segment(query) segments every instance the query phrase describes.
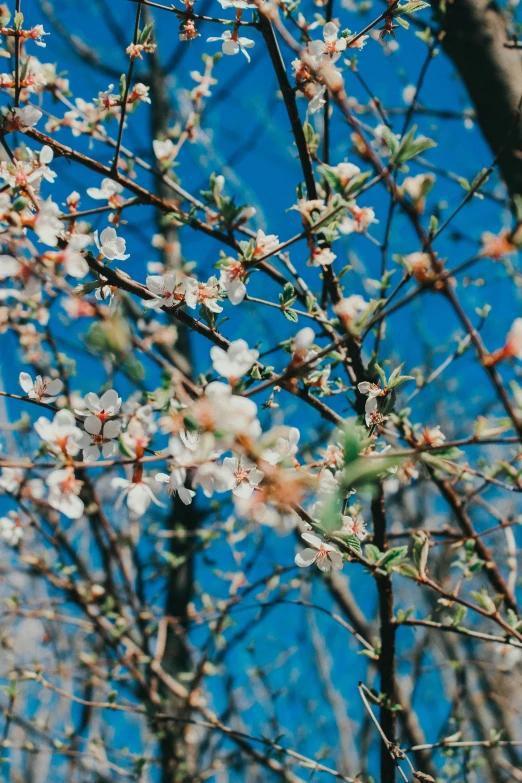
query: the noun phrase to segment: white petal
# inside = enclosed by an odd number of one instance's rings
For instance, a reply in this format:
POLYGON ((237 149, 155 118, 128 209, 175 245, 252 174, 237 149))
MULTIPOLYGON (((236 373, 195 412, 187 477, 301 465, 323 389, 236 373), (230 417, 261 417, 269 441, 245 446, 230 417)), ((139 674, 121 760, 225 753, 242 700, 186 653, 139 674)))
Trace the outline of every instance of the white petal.
POLYGON ((118 449, 116 444, 112 441, 103 444, 102 449, 102 455, 104 459, 109 459, 113 457, 116 453, 118 449))
POLYGON ((120 433, 121 429, 121 423, 118 421, 112 420, 105 423, 103 430, 103 434, 104 438, 109 439, 113 439, 118 437, 120 433))
POLYGON ((102 428, 102 424, 99 418, 93 415, 89 415, 85 420, 84 425, 86 432, 92 435, 98 435, 102 428))
POLYGON ((91 393, 86 394, 84 398, 86 404, 89 409, 97 413, 101 411, 100 401, 98 396, 93 392, 89 392, 91 393))
POLYGON ((50 396, 54 396, 58 395, 62 391, 63 385, 62 381, 58 379, 53 379, 48 385, 46 390, 46 394, 50 396))
POLYGON ((337 551, 332 551, 334 552, 329 552, 327 559, 331 562, 332 567, 337 570, 341 570, 343 567, 343 559, 341 554, 337 551))
POLYGON ((33 382, 31 376, 27 373, 21 372, 19 376, 19 383, 22 389, 27 393, 33 388, 33 382))
POLYGON ((312 533, 304 533, 300 536, 304 539, 303 540, 310 544, 317 549, 321 547, 323 543, 321 539, 316 535, 312 533))
POLYGON ((329 22, 324 25, 323 30, 323 37, 326 42, 332 42, 336 40, 338 35, 338 28, 336 24, 332 22, 329 22))
POLYGON ((98 460, 100 456, 100 450, 98 446, 94 445, 90 445, 83 449, 83 458, 85 462, 94 462, 98 460))
POLYGON ((295 555, 294 562, 300 567, 307 567, 313 564, 316 560, 317 554, 316 550, 310 548, 306 548, 295 555))
POLYGON ((8 255, 0 255, 0 279, 4 279, 15 275, 19 272, 21 268, 21 264, 13 257, 8 255))
POLYGON ((102 410, 107 411, 110 409, 115 411, 119 409, 121 402, 116 391, 112 389, 110 389, 103 394, 100 400, 100 403, 102 410))
POLYGON ((128 507, 135 513, 139 515, 144 514, 150 505, 151 499, 143 484, 137 484, 130 489, 127 498, 128 507))

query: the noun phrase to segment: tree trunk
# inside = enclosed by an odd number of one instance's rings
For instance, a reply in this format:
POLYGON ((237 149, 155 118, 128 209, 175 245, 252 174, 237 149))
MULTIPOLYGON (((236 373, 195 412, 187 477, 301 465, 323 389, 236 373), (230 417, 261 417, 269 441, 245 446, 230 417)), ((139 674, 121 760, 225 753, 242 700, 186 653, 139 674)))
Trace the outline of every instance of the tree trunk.
POLYGON ((476 109, 478 123, 493 153, 499 156, 498 165, 501 174, 512 194, 522 194, 522 122, 517 121, 517 114, 522 95, 522 63, 520 50, 505 47, 509 41, 506 21, 497 5, 489 0, 447 0, 444 4, 440 2, 438 6, 439 16, 444 34, 442 45, 445 52, 452 60, 464 82, 476 109))

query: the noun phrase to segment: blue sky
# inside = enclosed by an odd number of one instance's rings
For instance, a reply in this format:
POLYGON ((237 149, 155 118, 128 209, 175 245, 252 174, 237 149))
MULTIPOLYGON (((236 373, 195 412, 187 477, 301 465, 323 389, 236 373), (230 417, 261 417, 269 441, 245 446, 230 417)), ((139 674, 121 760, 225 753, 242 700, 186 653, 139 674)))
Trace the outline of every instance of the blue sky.
MULTIPOLYGON (((242 56, 224 57, 215 70, 220 83, 206 105, 201 124, 206 142, 185 146, 177 172, 183 187, 197 196, 212 172, 225 174, 228 191, 258 210, 250 226, 263 228, 284 240, 300 230, 299 215, 290 211, 301 174, 283 104, 276 94, 276 80, 257 32, 250 65, 242 56)), ((334 719, 321 711, 322 685, 314 670, 314 654, 307 631, 309 621, 305 608, 278 605, 253 627, 246 643, 233 648, 228 661, 236 675, 237 698, 252 703, 243 717, 257 735, 271 731, 260 711, 246 673, 253 665, 273 667, 269 676, 279 722, 294 735, 289 743, 308 756, 337 743, 334 719), (291 652, 284 664, 278 658, 291 652)), ((398 355, 410 371, 431 348, 436 364, 457 344, 451 338, 460 330, 446 304, 430 293, 390 319, 382 356, 395 362, 398 355)), ((426 45, 414 36, 415 28, 398 31, 399 50, 388 56, 374 39, 357 56, 362 77, 385 107, 403 107, 402 89, 416 81, 426 55, 426 45)), ((412 419, 427 424, 437 423, 442 403, 450 435, 460 436, 466 428, 462 410, 480 412, 492 394, 470 357, 452 365, 449 379, 416 397, 412 419)), ((471 180, 493 158, 476 127, 466 128, 461 120, 443 120, 422 113, 416 119, 420 132, 434 139, 438 146, 426 155, 433 164, 471 180)), ((519 292, 487 261, 473 267, 476 278, 484 274, 488 284, 464 287, 461 276, 458 289, 469 315, 488 302, 494 307, 483 334, 490 349, 500 346, 514 317, 520 314, 519 292)), ((363 718, 356 688, 357 680, 367 678, 367 659, 358 652, 353 640, 328 618, 318 615, 315 619, 328 644, 333 676, 356 731, 363 718)), ((84 39, 118 73, 126 70, 127 60, 104 15, 102 3, 83 4, 68 0, 54 3, 56 16, 71 34, 84 39)), ((475 253, 482 230, 499 231, 508 215, 497 202, 474 198, 451 225, 463 238, 453 239, 449 230, 437 241, 436 250, 451 268, 475 253)), ((239 308, 224 307, 230 319, 221 329, 228 338, 244 337, 264 351, 293 330, 281 314, 245 304, 239 308)), ((82 62, 47 21, 44 28, 51 30, 47 50, 35 51, 68 72, 74 96, 91 100, 113 80, 82 62)), ((460 111, 471 105, 450 64, 441 53, 430 66, 419 100, 427 108, 460 111)), ((343 278, 346 293, 369 293, 364 279, 379 277, 380 250, 363 237, 349 238, 335 245, 338 269, 351 262, 355 269, 343 278)), ((144 283, 147 263, 157 258, 150 244, 154 216, 148 208, 131 209, 124 215, 129 222, 120 229, 131 255, 123 268, 134 278, 144 283)), ((202 23, 201 37, 192 42, 170 77, 170 89, 176 113, 184 88, 193 86, 189 71, 201 67, 201 54, 217 51, 218 44, 205 44, 206 37, 219 33, 211 23, 202 23)), ((439 696, 440 679, 434 670, 417 695, 418 713, 427 737, 434 739, 450 708, 439 696)), ((185 259, 195 262, 198 277, 209 276, 219 256, 220 244, 185 227, 180 236, 185 259)), ((265 542, 249 578, 261 578, 276 564, 292 563, 295 542, 262 532, 265 542)), ((48 191, 61 204, 71 190, 100 184, 97 176, 61 160, 53 166, 60 178, 48 191)), ((151 139, 148 127, 148 107, 140 106, 125 130, 124 143, 152 163, 151 139)), ((235 566, 224 549, 216 548, 217 562, 198 562, 197 576, 201 591, 224 593, 227 584, 213 575, 213 567, 225 572, 235 566)), ((438 207, 444 219, 461 201, 465 190, 441 177, 428 200, 426 217, 438 207)), ((174 14, 156 11, 157 36, 164 63, 178 48, 178 23, 174 14)), ((73 384, 82 393, 99 389, 106 380, 100 362, 77 354, 82 367, 73 384)), ((375 597, 368 577, 354 566, 345 569, 357 599, 368 617, 374 616, 375 597)), ((331 161, 354 160, 349 129, 335 113, 333 122, 331 161)), ((418 251, 417 239, 400 215, 393 225, 389 255, 418 251)), ((383 238, 389 195, 377 187, 361 199, 360 206, 374 206, 380 224, 371 229, 376 238, 383 238)), ((17 375, 22 367, 10 336, 0 336, 0 347, 14 358, 3 371, 3 387, 17 392, 17 375)), ((378 3, 363 17, 336 5, 333 9, 343 28, 360 29, 382 11, 378 3)), ((135 3, 118 0, 111 3, 112 15, 131 42, 135 3)), ((284 421, 301 425, 305 437, 313 440, 319 423, 308 417, 303 428, 301 412, 285 397, 284 421)), ((277 301, 278 288, 256 273, 248 289, 252 295, 277 301)), ((128 726, 114 720, 114 746, 138 748, 137 733, 130 743, 128 726)), ((193 344, 197 371, 209 371, 208 345, 198 338, 193 344)), ((306 247, 293 248, 292 261, 309 282, 317 279, 306 266, 306 247)), ((346 89, 349 97, 367 104, 367 97, 353 74, 346 73, 346 89)), ((81 346, 82 322, 74 335, 67 323, 57 328, 58 339, 81 346)), ((26 25, 43 21, 37 2, 24 1, 26 25)), ((217 677, 208 683, 217 707, 224 704, 224 693, 217 677)), ((89 146, 62 129, 56 138, 88 152, 89 146)), ((314 603, 329 606, 331 602, 324 586, 313 586, 314 603)), ((400 630, 400 651, 407 651, 413 643, 413 633, 400 630)), ((96 143, 89 154, 110 161, 109 153, 96 143)), ((492 175, 486 189, 502 196, 502 187, 492 175)), ((331 404, 342 413, 348 408, 341 396, 331 404)), ((390 115, 395 132, 402 126, 403 116, 390 115)), ((158 377, 153 367, 147 366, 152 389, 158 377)), ((206 628, 195 632, 194 644, 206 638, 206 628)), ((335 750, 324 752, 327 763, 335 764, 335 750)), ((362 118, 374 128, 377 119, 369 113, 362 118)), ((97 229, 106 226, 105 216, 92 222, 97 229)), ((83 209, 97 205, 84 195, 83 209)), ((121 375, 119 393, 130 390, 121 375)), ((408 660, 400 664, 400 673, 409 672, 408 660)), ((407 606, 408 596, 402 593, 399 605, 407 606)), ((431 13, 424 11, 419 17, 429 22, 431 13)), ((307 107, 303 99, 299 103, 303 118, 307 107)), ((293 54, 282 48, 288 64, 293 54)), ((57 103, 54 109, 59 116, 64 108, 57 103)), ((412 163, 411 174, 423 170, 412 163)), ((139 182, 151 184, 140 172, 139 182)), ((21 413, 10 405, 12 415, 21 413)), ((245 548, 251 553, 254 540, 245 548)))

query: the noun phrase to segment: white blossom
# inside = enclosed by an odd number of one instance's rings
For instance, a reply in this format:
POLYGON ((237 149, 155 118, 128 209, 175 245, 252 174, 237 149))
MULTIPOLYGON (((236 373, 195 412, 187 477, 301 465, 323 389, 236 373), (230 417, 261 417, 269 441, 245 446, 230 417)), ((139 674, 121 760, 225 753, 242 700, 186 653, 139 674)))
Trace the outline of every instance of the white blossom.
POLYGON ((233 381, 238 379, 248 372, 257 360, 260 352, 256 349, 250 349, 246 341, 242 339, 231 342, 227 350, 217 346, 211 347, 210 354, 214 369, 218 374, 233 381))
POLYGON ((173 154, 175 150, 175 146, 171 139, 162 140, 158 140, 154 139, 153 142, 153 150, 155 155, 157 159, 161 161, 170 159, 173 154))
POLYGON ((11 110, 8 114, 5 121, 8 129, 13 131, 16 130, 24 133, 30 128, 34 127, 38 122, 42 116, 42 112, 35 106, 28 105, 21 108, 18 107, 11 110))
POLYGON ((38 213, 37 213, 33 227, 36 234, 43 243, 52 247, 56 246, 58 241, 58 237, 63 231, 63 224, 59 217, 61 213, 60 207, 49 199, 40 204, 38 213))
POLYGON ((275 431, 270 445, 261 452, 261 458, 270 464, 275 465, 283 461, 294 457, 298 450, 298 444, 300 437, 300 432, 298 428, 294 427, 290 427, 284 435, 279 433, 283 427, 275 431))
POLYGON ((178 274, 168 274, 164 275, 149 275, 146 279, 146 286, 154 298, 144 300, 145 306, 151 309, 158 309, 164 307, 171 307, 178 301, 182 300, 184 293, 183 278, 178 274))
POLYGON ((250 57, 246 49, 254 47, 255 42, 245 37, 238 36, 237 38, 233 38, 232 32, 228 30, 225 30, 220 37, 211 37, 207 38, 207 42, 215 42, 222 41, 222 50, 225 55, 235 55, 241 51, 250 63, 250 57))
POLYGON ((117 445, 113 440, 118 438, 121 430, 121 425, 120 421, 110 420, 104 423, 97 416, 93 415, 87 417, 84 425, 86 430, 78 441, 79 446, 83 451, 83 459, 87 462, 93 462, 99 459, 101 453, 104 459, 109 459, 115 455, 117 451, 117 445))
POLYGON ((219 313, 223 310, 219 303, 222 294, 222 290, 218 280, 215 276, 211 276, 206 283, 199 282, 193 278, 186 278, 185 285, 185 301, 188 308, 195 309, 198 305, 202 305, 212 312, 219 313))
POLYGON ((173 468, 169 474, 163 473, 156 474, 155 479, 157 482, 166 484, 166 489, 169 494, 172 495, 178 494, 181 501, 186 505, 192 504, 192 499, 196 493, 192 490, 185 487, 186 475, 186 468, 173 468))
POLYGON ((242 434, 256 439, 261 433, 261 428, 257 416, 257 406, 252 399, 238 395, 234 395, 230 386, 221 382, 216 381, 209 383, 205 390, 205 399, 201 403, 201 415, 197 407, 194 412, 197 421, 199 414, 205 423, 210 417, 214 427, 222 435, 229 435, 242 434))
POLYGON ((76 426, 76 422, 73 414, 69 411, 64 409, 57 412, 54 417, 53 422, 44 417, 38 418, 34 425, 35 430, 41 439, 47 443, 49 449, 56 454, 70 455, 74 456, 78 453, 79 449, 77 442, 81 435, 81 430, 76 426))
POLYGON ((99 237, 97 231, 94 232, 94 241, 100 253, 109 260, 118 260, 122 261, 128 259, 130 254, 125 254, 126 244, 125 240, 117 235, 116 229, 108 227, 103 230, 99 237))
MULTIPOLYGON (((109 178, 103 178, 100 188, 91 187, 87 189, 87 194, 92 198, 98 200, 109 200, 123 191, 123 186, 114 180, 109 178)), ((102 236, 103 238, 103 231, 102 236)))
POLYGON ((34 381, 29 374, 25 372, 21 372, 19 376, 19 382, 21 387, 30 399, 36 399, 43 402, 51 402, 61 393, 63 386, 62 380, 56 379, 44 379, 39 374, 34 381))
POLYGON ((5 279, 17 276, 22 269, 22 263, 12 256, 3 254, 0 257, 0 280, 5 280, 5 279))
POLYGON ((152 488, 155 482, 152 478, 143 477, 138 482, 131 479, 116 477, 111 480, 111 485, 115 488, 123 489, 114 507, 117 509, 121 508, 124 499, 126 499, 128 508, 138 516, 142 516, 147 510, 152 502, 156 505, 161 507, 165 506, 156 497, 152 488))
POLYGON ((343 566, 343 559, 341 553, 333 546, 324 542, 316 535, 312 533, 303 533, 301 537, 306 542, 311 545, 295 555, 295 563, 300 567, 307 567, 315 563, 322 572, 329 572, 332 568, 335 570, 341 570, 343 566))
POLYGON ((244 457, 240 460, 234 457, 226 457, 223 462, 223 468, 229 473, 228 488, 232 490, 233 494, 239 498, 248 499, 252 494, 264 477, 264 473, 257 468, 252 462, 244 457))
POLYGON ((0 538, 5 541, 9 545, 13 547, 18 545, 24 534, 23 528, 18 518, 14 518, 10 516, 5 516, 0 518, 0 538))
POLYGON ((342 532, 354 535, 361 541, 364 540, 367 536, 366 524, 361 517, 357 516, 355 518, 349 515, 342 515, 342 532))
POLYGON ((50 489, 48 499, 50 505, 70 519, 77 519, 81 518, 84 512, 84 504, 79 495, 81 490, 82 482, 76 479, 72 467, 53 471, 47 476, 47 483, 50 489))
POLYGON ((326 61, 335 62, 346 48, 346 40, 344 37, 338 38, 339 29, 334 22, 327 22, 323 28, 323 41, 318 40, 312 41, 308 44, 308 50, 313 58, 315 59, 317 64, 326 61))
POLYGON ((227 293, 228 299, 232 305, 238 305, 243 301, 246 295, 246 281, 247 270, 244 264, 238 259, 228 258, 226 266, 221 267, 220 278, 220 285, 227 293))

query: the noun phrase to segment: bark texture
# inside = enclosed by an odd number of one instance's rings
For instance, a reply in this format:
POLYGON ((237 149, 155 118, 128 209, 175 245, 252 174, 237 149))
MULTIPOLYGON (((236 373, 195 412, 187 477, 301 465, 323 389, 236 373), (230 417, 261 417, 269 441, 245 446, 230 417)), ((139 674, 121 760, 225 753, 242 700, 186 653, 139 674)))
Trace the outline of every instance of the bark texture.
POLYGON ((498 165, 502 176, 512 194, 522 194, 522 123, 517 120, 517 112, 522 96, 522 54, 520 50, 506 47, 510 42, 505 18, 497 5, 487 0, 455 0, 438 4, 438 13, 444 35, 442 42, 443 49, 455 65, 466 86, 477 112, 477 121, 494 155, 499 155, 498 165))

